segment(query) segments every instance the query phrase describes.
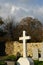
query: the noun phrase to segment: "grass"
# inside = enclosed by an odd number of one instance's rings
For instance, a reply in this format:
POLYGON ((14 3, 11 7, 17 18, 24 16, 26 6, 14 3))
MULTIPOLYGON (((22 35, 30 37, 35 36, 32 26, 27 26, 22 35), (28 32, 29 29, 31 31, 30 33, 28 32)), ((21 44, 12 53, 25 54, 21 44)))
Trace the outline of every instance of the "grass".
MULTIPOLYGON (((16 60, 16 56, 10 55, 12 56, 7 56, 3 57, 3 61, 1 61, 0 60, 0 65, 7 65, 4 61, 6 60, 10 61, 9 60, 17 62, 14 60, 16 60)), ((43 65, 43 61, 35 60, 34 61, 34 65, 43 65)), ((17 65, 17 64, 16 63, 16 65, 17 65)))
MULTIPOLYGON (((36 60, 35 62, 34 60, 34 65, 43 65, 43 61, 40 61, 36 60)), ((0 61, 0 65, 7 65, 4 61, 0 61)), ((17 65, 17 64, 16 63, 16 65, 17 65)))
POLYGON ((7 65, 4 61, 0 61, 0 65, 7 65))
POLYGON ((11 56, 7 56, 5 59, 5 60, 16 61, 16 56, 12 55, 11 56))
POLYGON ((41 61, 35 60, 34 63, 34 65, 43 65, 43 61, 41 61))

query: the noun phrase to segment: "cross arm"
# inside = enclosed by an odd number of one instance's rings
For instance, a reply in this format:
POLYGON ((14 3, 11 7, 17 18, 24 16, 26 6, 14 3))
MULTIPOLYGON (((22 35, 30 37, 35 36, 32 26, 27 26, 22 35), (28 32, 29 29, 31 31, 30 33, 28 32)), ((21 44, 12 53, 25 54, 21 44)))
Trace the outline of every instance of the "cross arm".
POLYGON ((26 36, 25 39, 31 39, 31 37, 30 36, 26 36))
POLYGON ((23 40, 23 37, 19 37, 19 40, 23 40))

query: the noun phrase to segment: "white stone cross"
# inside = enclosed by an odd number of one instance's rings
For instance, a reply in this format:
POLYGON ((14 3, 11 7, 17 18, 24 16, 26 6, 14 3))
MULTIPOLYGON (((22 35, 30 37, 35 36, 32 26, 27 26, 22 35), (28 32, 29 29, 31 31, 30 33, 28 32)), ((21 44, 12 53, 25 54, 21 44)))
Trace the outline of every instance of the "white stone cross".
POLYGON ((26 57, 27 52, 26 51, 26 41, 27 39, 31 39, 31 37, 29 36, 25 36, 25 31, 23 31, 23 37, 20 37, 19 40, 23 40, 23 57, 26 57))

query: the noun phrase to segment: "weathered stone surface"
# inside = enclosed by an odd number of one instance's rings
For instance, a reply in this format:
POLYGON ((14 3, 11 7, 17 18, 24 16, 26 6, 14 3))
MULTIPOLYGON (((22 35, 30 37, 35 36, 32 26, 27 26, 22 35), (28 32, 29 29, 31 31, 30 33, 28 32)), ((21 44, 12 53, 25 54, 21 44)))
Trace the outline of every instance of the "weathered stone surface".
POLYGON ((18 62, 17 60, 17 65, 34 65, 34 63, 32 59, 30 58, 19 58, 18 62))
POLYGON ((4 61, 8 64, 6 65, 15 65, 15 62, 13 61, 4 61))
POLYGON ((41 51, 41 58, 40 56, 39 61, 43 61, 43 44, 42 42, 41 51))
MULTIPOLYGON (((22 56, 23 54, 23 43, 21 43, 14 41, 16 42, 7 42, 5 46, 6 46, 5 50, 6 54, 10 55, 14 54, 12 55, 16 55, 18 51, 22 56)), ((38 48, 40 54, 41 50, 42 43, 27 43, 27 56, 31 56, 32 57, 33 56, 32 49, 36 47, 37 48, 38 48)))
POLYGON ((14 50, 13 43, 14 42, 7 42, 5 45, 5 50, 6 54, 11 55, 13 54, 13 48, 14 50))
POLYGON ((33 51, 33 57, 31 57, 35 60, 38 60, 38 49, 37 48, 33 48, 32 53, 33 51))

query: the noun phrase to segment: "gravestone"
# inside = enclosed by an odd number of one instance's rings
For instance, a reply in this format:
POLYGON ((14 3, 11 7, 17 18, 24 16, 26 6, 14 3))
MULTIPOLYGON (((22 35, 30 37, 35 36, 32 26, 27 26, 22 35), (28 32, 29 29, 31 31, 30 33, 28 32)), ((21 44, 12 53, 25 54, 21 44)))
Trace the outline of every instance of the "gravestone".
POLYGON ((17 62, 17 65, 34 65, 34 63, 32 59, 31 58, 27 58, 27 57, 26 53, 27 55, 26 49, 26 41, 27 39, 31 39, 31 37, 29 36, 25 36, 25 31, 23 31, 23 37, 20 37, 19 40, 23 40, 23 57, 19 58, 17 62))
POLYGON ((43 44, 42 42, 41 51, 41 58, 39 58, 39 61, 43 61, 43 44))
POLYGON ((33 57, 31 57, 35 60, 38 60, 38 49, 37 48, 33 48, 32 50, 33 54, 33 57))
POLYGON ((15 65, 15 61, 4 61, 8 64, 6 65, 15 65))

